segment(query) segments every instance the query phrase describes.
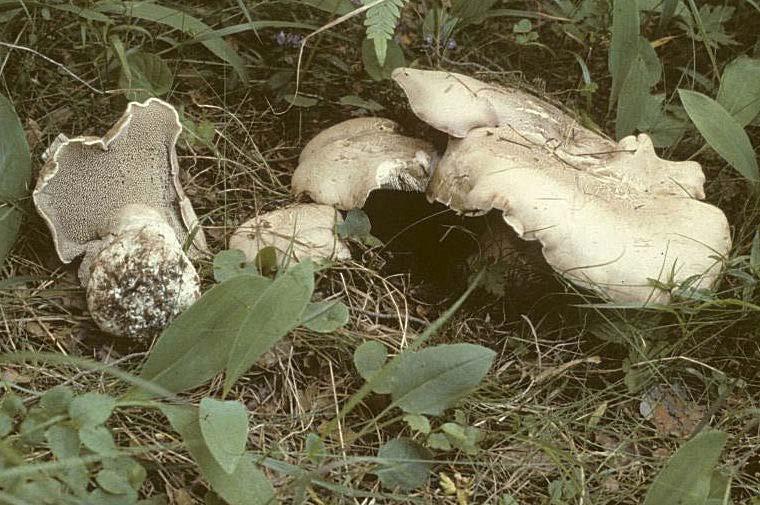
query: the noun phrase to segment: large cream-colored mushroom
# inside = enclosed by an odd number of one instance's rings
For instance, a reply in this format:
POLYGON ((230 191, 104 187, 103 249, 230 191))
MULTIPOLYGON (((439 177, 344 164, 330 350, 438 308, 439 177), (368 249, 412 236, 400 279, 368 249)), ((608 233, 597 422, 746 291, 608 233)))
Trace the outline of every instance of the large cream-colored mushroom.
POLYGON ((205 239, 192 206, 181 188, 175 144, 182 129, 176 110, 166 102, 153 98, 143 103, 130 103, 121 119, 102 137, 57 138, 48 153, 48 159, 40 174, 33 196, 36 207, 49 226, 58 256, 66 264, 83 255, 79 271, 80 280, 87 291, 88 306, 94 319, 103 330, 118 335, 131 336, 148 335, 158 332, 177 314, 192 303, 200 294, 198 277, 182 246, 192 237, 191 253, 206 250, 205 239))
POLYGON ((434 152, 432 145, 422 140, 404 136, 398 133, 399 125, 392 120, 380 118, 355 118, 335 125, 320 133, 305 146, 299 159, 299 164, 292 177, 292 193, 297 194, 307 194, 315 202, 346 210, 362 207, 370 193, 377 189, 389 189, 424 192, 429 180, 434 152))
POLYGON ((417 116, 453 136, 432 177, 427 190, 428 199, 439 201, 463 213, 480 214, 495 208, 503 212, 504 219, 522 239, 540 241, 545 259, 555 270, 573 282, 592 289, 611 300, 621 302, 668 302, 670 290, 656 288, 694 280, 690 286, 710 287, 715 281, 731 244, 727 219, 720 209, 697 200, 704 197, 704 173, 696 162, 672 162, 658 158, 648 136, 628 137, 617 144, 579 125, 567 114, 535 97, 456 74, 397 69, 393 77, 402 85, 417 116))
POLYGON ((257 216, 242 224, 233 234, 228 248, 241 250, 249 261, 254 261, 261 250, 267 247, 273 247, 276 252, 278 265, 297 262, 307 258, 333 260, 344 260, 352 258, 349 248, 336 234, 336 225, 343 222, 340 212, 329 206, 317 204, 297 204, 257 216))

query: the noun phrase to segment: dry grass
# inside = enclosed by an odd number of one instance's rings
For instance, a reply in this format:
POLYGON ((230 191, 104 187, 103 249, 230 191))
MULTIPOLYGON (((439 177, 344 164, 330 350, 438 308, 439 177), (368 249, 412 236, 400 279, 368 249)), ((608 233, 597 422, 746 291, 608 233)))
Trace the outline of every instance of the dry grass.
MULTIPOLYGON (((387 271, 388 252, 369 252, 358 261, 320 272, 318 294, 342 297, 352 312, 350 326, 329 336, 298 330, 271 352, 235 386, 230 396, 247 404, 251 417, 250 447, 285 462, 316 471, 336 489, 309 488, 308 504, 432 503, 455 504, 458 497, 444 493, 440 473, 452 479, 470 504, 501 504, 507 495, 522 503, 636 504, 673 450, 691 433, 708 425, 730 434, 721 467, 733 476, 733 502, 746 503, 760 490, 760 314, 750 307, 715 306, 696 311, 693 303, 675 307, 672 312, 635 313, 575 307, 579 298, 559 293, 517 317, 486 295, 475 296, 435 341, 480 343, 499 352, 497 360, 483 387, 435 424, 460 418, 484 431, 479 454, 439 453, 436 472, 426 488, 404 497, 382 491, 367 460, 382 443, 410 429, 392 416, 378 417, 388 402, 373 396, 342 423, 336 436, 326 441, 331 462, 318 470, 305 458, 305 437, 329 420, 362 382, 352 364, 352 352, 361 342, 375 338, 397 352, 461 292, 461 283, 434 283, 408 272, 387 271), (648 384, 680 390, 685 405, 699 409, 695 422, 675 434, 639 414, 643 390, 632 394, 625 382, 624 362, 632 348, 642 352, 632 365, 648 384), (551 498, 551 490, 563 485, 567 498, 551 498), (647 354, 658 342, 665 347, 658 355, 647 354)), ((361 37, 361 24, 353 21, 324 36, 307 52, 302 91, 324 98, 315 108, 286 110, 266 82, 278 72, 294 70, 296 50, 275 47, 272 30, 232 38, 240 50, 252 56, 252 82, 245 87, 195 45, 172 47, 154 31, 126 30, 120 33, 126 46, 161 53, 175 73, 175 87, 166 98, 196 121, 210 121, 215 127, 214 149, 183 143, 180 152, 186 190, 206 228, 212 250, 223 250, 232 229, 253 214, 291 202, 288 182, 301 146, 317 131, 356 112, 335 102, 344 94, 360 94, 386 105, 382 113, 418 130, 398 93, 389 83, 370 83, 361 71, 356 43, 361 37)), ((98 30, 58 11, 48 20, 37 10, 0 28, 0 39, 39 51, 105 93, 97 94, 28 50, 0 50, 0 90, 12 99, 27 129, 35 161, 56 134, 102 134, 120 114, 126 99, 114 89, 118 62, 98 30)), ((59 264, 43 223, 30 209, 20 239, 3 273, 20 282, 0 288, 0 352, 54 352, 118 365, 135 372, 147 352, 146 343, 114 340, 98 332, 89 318, 73 267, 59 264)), ((411 13, 404 28, 412 37, 409 47, 423 65, 441 65, 487 78, 515 80, 582 109, 586 100, 577 92, 578 72, 570 41, 546 33, 542 41, 558 55, 555 59, 546 49, 517 47, 507 38, 512 24, 500 18, 461 36, 459 51, 442 55, 424 52, 411 27, 420 22, 411 13)), ((166 492, 174 504, 201 502, 205 489, 189 456, 179 448, 177 437, 157 414, 138 408, 125 408, 109 422, 123 446, 152 448, 139 458, 150 472, 143 495, 166 492)), ((55 385, 68 383, 78 391, 122 392, 125 386, 111 376, 66 365, 0 364, 4 385, 31 399, 55 385)), ((700 156, 710 177, 709 199, 727 209, 734 228, 737 255, 746 254, 758 222, 757 201, 715 156, 700 156)), ((260 18, 320 20, 315 12, 275 2, 255 10, 260 18)), ((220 2, 220 9, 200 9, 210 22, 231 25, 245 20, 235 2, 220 2)), ((294 492, 294 479, 269 468, 268 473, 286 504, 294 492)), ((603 89, 587 112, 610 131, 603 89)), ((603 43, 592 57, 591 72, 601 80, 607 71, 603 43)), ((215 381, 187 396, 188 401, 221 394, 221 382, 215 381)), ((684 143, 670 154, 679 158, 694 152, 694 144, 684 143)), ((725 279, 725 296, 735 296, 736 278, 725 279)), ((211 283, 210 262, 200 265, 203 277, 211 283)), ((539 2, 525 1, 519 8, 534 9, 539 2)), ((750 131, 756 145, 760 140, 756 129, 750 131)))

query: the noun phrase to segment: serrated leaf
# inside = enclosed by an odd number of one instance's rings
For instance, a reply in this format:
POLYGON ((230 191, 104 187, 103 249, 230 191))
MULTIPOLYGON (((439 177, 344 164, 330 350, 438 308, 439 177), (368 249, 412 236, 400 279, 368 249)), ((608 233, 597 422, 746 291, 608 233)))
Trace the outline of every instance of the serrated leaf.
POLYGON ((496 353, 482 346, 464 343, 436 346, 413 352, 405 352, 398 356, 397 365, 390 381, 393 404, 401 408, 407 413, 439 415, 461 398, 475 389, 490 368, 496 353))
POLYGON ((128 100, 135 101, 143 101, 151 97, 159 97, 169 92, 173 83, 173 75, 165 61, 155 54, 138 51, 126 56, 125 61, 126 67, 123 66, 120 74, 118 86, 124 91, 128 100))
POLYGON ((649 489, 643 505, 704 505, 709 495, 713 472, 718 463, 722 451, 728 436, 722 432, 713 430, 701 433, 682 445, 671 458, 656 478, 649 489))
POLYGON ((366 11, 366 18, 364 23, 366 27, 366 40, 372 42, 378 64, 382 67, 386 61, 386 53, 389 45, 388 43, 392 37, 401 14, 401 8, 404 6, 405 0, 386 0, 378 4, 373 0, 363 0, 364 5, 375 4, 366 11))
MULTIPOLYGON (((101 13, 117 14, 127 17, 133 17, 165 25, 181 31, 192 38, 207 35, 214 30, 201 20, 182 11, 153 3, 136 1, 121 1, 105 0, 95 4, 94 10, 101 13)), ((205 37, 199 42, 216 56, 231 65, 243 82, 247 82, 247 74, 245 63, 235 50, 220 37, 209 38, 205 37)))
POLYGON ((229 474, 233 473, 244 453, 248 434, 248 419, 246 409, 239 401, 223 401, 210 398, 203 398, 200 403, 199 416, 199 422, 204 441, 211 454, 222 469, 229 474))
POLYGON ((148 358, 140 376, 172 392, 180 392, 197 386, 211 379, 224 369, 229 353, 231 340, 240 329, 252 306, 273 281, 260 276, 240 275, 229 279, 208 291, 188 309, 178 316, 162 334, 148 358))
POLYGON ((678 89, 679 95, 686 111, 692 121, 709 145, 742 175, 752 182, 756 182, 760 179, 756 157, 748 136, 736 119, 729 114, 720 104, 708 97, 698 92, 688 90, 678 89))
POLYGON ((0 267, 2 267, 6 257, 16 240, 21 225, 22 213, 19 209, 20 200, 28 194, 28 186, 31 175, 31 160, 28 146, 22 125, 10 101, 0 93, 0 267))
POLYGON ((613 0, 611 39, 609 57, 609 68, 612 75, 612 83, 610 93, 610 108, 615 104, 625 81, 635 61, 639 48, 639 12, 637 0, 613 0))
POLYGON ((313 331, 320 333, 330 333, 344 326, 349 321, 349 311, 345 304, 339 301, 334 300, 311 303, 308 304, 303 315, 303 326, 313 331))
POLYGON ((271 484, 266 477, 256 466, 253 456, 249 452, 243 456, 232 474, 226 473, 218 464, 210 452, 204 441, 198 419, 198 409, 190 406, 161 405, 161 410, 175 430, 180 434, 185 445, 198 465, 202 474, 208 481, 213 491, 221 497, 230 505, 274 505, 278 503, 274 495, 274 491, 271 484))
POLYGON ((399 489, 405 491, 409 491, 424 485, 430 475, 431 465, 428 461, 433 458, 428 450, 409 439, 400 438, 389 441, 378 450, 378 458, 384 460, 379 469, 375 472, 384 486, 390 489, 399 489))
POLYGON ((375 52, 373 42, 365 39, 362 45, 362 59, 364 68, 368 75, 375 81, 379 81, 391 78, 392 71, 396 68, 406 66, 406 61, 402 49, 396 42, 391 40, 386 43, 386 56, 384 62, 380 63, 375 52))
MULTIPOLYGON (((363 343, 355 350, 353 359, 355 367, 364 380, 369 382, 386 363, 388 356, 386 347, 380 342, 372 340, 363 343)), ((391 391, 389 385, 386 380, 383 384, 373 384, 373 392, 380 394, 387 394, 391 391)))
POLYGON ((224 386, 225 392, 229 391, 235 381, 247 371, 270 347, 300 324, 301 318, 314 290, 314 263, 308 260, 302 262, 283 273, 273 282, 263 289, 260 294, 252 304, 228 348, 228 353, 224 386))
POLYGON ((213 271, 214 279, 219 283, 223 282, 233 277, 240 275, 258 275, 258 272, 254 265, 246 262, 246 258, 243 252, 237 249, 221 251, 214 256, 213 263, 213 271))
POLYGON ((716 100, 734 117, 741 126, 746 126, 760 114, 760 60, 744 56, 740 56, 726 65, 722 75, 719 89, 716 100))
POLYGON ((72 420, 76 423, 78 427, 84 427, 98 425, 104 423, 111 415, 115 406, 115 400, 111 397, 104 394, 89 392, 74 398, 68 406, 68 413, 72 420))

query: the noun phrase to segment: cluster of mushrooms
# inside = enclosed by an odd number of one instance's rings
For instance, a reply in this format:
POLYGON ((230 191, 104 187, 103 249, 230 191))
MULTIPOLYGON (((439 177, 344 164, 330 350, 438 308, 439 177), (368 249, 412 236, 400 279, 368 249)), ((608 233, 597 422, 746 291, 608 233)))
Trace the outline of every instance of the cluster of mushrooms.
MULTIPOLYGON (((251 262, 265 246, 275 248, 278 263, 312 259, 345 260, 352 256, 346 243, 336 235, 336 225, 343 221, 339 210, 361 209, 372 190, 383 189, 425 192, 429 201, 438 201, 465 215, 481 215, 496 208, 519 238, 503 233, 495 250, 510 250, 509 240, 539 241, 547 263, 564 278, 613 302, 668 303, 672 287, 688 282, 693 287, 713 286, 731 246, 729 226, 722 210, 703 202, 705 177, 698 163, 660 160, 648 135, 629 136, 616 143, 586 128, 559 108, 520 90, 487 83, 456 73, 399 68, 391 76, 407 95, 413 112, 423 121, 450 136, 442 157, 428 141, 402 135, 396 122, 381 118, 356 118, 334 125, 313 138, 304 148, 292 178, 292 194, 307 195, 314 203, 296 204, 254 217, 240 226, 230 238, 229 249, 240 249, 251 262)), ((93 320, 104 330, 115 335, 133 336, 158 332, 200 296, 200 281, 191 260, 209 252, 195 213, 181 186, 175 146, 181 129, 176 109, 161 100, 151 99, 142 104, 132 102, 119 122, 102 138, 60 136, 50 148, 33 196, 37 209, 49 225, 59 257, 65 264, 82 255, 79 275, 93 320)))

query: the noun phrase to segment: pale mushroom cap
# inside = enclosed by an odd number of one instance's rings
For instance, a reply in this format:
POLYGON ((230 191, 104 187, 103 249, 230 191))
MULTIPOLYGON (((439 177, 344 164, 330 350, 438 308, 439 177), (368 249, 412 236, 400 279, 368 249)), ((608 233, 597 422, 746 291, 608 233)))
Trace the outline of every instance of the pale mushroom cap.
POLYGON ((370 193, 377 189, 389 189, 424 192, 429 179, 434 150, 431 144, 422 140, 404 136, 398 133, 398 124, 388 119, 372 118, 356 118, 337 124, 320 133, 306 145, 299 159, 299 165, 292 176, 292 191, 295 195, 307 193, 315 202, 346 210, 362 207, 370 193))
POLYGON ((89 279, 86 286, 88 307, 93 319, 102 330, 115 335, 130 337, 154 335, 164 329, 174 317, 187 308, 200 296, 200 282, 196 272, 170 227, 133 222, 124 226, 119 235, 106 240, 106 245, 92 260, 89 271, 89 279))
POLYGON ((275 247, 278 265, 297 262, 306 259, 346 260, 352 258, 348 246, 335 234, 335 226, 343 221, 340 213, 330 206, 317 204, 298 204, 256 216, 242 225, 233 233, 228 248, 241 250, 249 261, 254 261, 260 250, 266 247, 275 247))
POLYGON ((618 155, 607 165, 571 166, 544 147, 528 144, 510 127, 475 129, 463 140, 452 140, 428 187, 428 198, 442 202, 461 212, 482 213, 494 208, 503 211, 505 221, 524 239, 540 241, 547 261, 556 271, 578 284, 594 289, 613 301, 626 302, 668 301, 669 293, 652 287, 649 280, 681 282, 693 276, 703 276, 696 286, 708 287, 714 284, 720 269, 721 259, 727 255, 731 245, 729 228, 725 215, 716 207, 698 201, 693 197, 703 195, 702 184, 704 178, 697 164, 659 160, 646 136, 638 136, 638 151, 618 155), (661 166, 662 173, 651 170, 661 166))
MULTIPOLYGON (((131 102, 122 117, 103 138, 86 137, 57 139, 57 144, 40 174, 33 197, 38 210, 47 222, 53 236, 56 250, 62 261, 67 263, 88 250, 88 244, 101 238, 102 231, 112 227, 121 208, 134 203, 154 208, 172 228, 181 242, 187 238, 190 231, 197 227, 197 218, 179 183, 179 171, 175 147, 177 139, 182 129, 177 112, 172 106, 156 98, 152 98, 143 103, 131 102)), ((206 249, 203 233, 199 228, 194 237, 194 245, 201 250, 206 249)))
POLYGON ((392 78, 406 94, 413 112, 423 121, 453 137, 462 138, 475 128, 483 127, 510 126, 524 138, 520 141, 545 143, 551 149, 558 150, 558 155, 567 157, 569 162, 575 154, 594 155, 584 157, 579 161, 585 161, 611 154, 616 148, 615 143, 583 127, 572 116, 551 104, 519 89, 495 84, 486 83, 468 76, 452 72, 397 68, 392 72, 392 78))

